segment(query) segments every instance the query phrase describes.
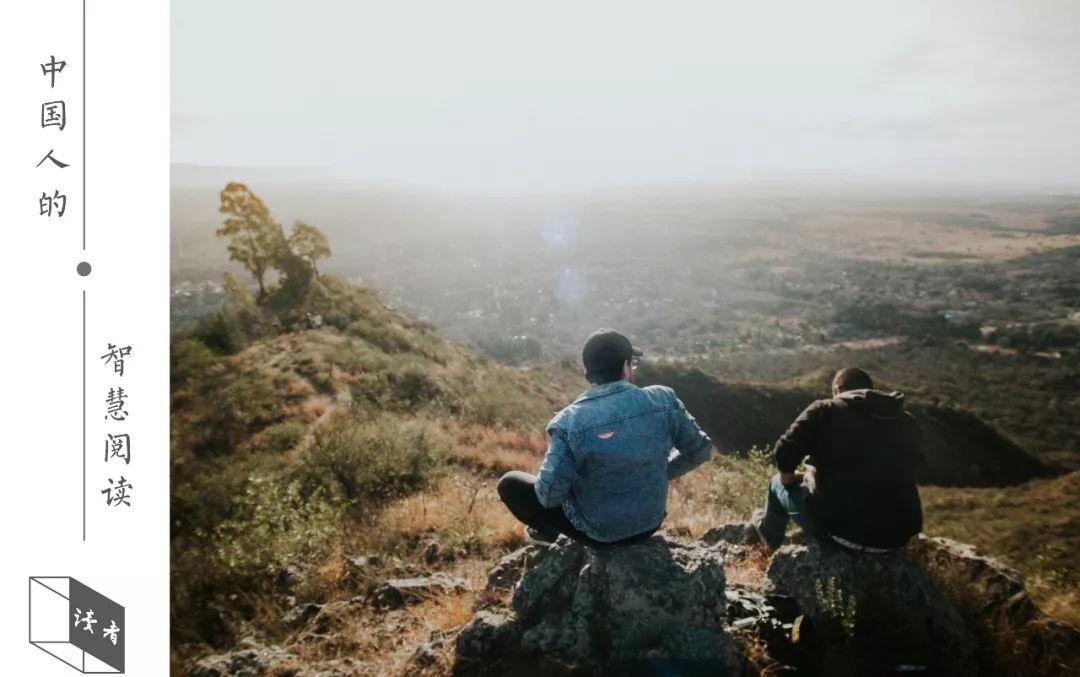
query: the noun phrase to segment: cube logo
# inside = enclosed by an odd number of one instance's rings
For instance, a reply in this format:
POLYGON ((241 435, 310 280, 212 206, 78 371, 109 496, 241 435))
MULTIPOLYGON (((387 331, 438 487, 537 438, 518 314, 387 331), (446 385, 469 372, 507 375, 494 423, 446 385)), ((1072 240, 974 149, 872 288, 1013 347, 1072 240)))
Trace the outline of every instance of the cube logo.
POLYGON ((124 674, 125 639, 125 608, 72 577, 29 577, 30 624, 29 639, 31 644, 84 674, 124 674))

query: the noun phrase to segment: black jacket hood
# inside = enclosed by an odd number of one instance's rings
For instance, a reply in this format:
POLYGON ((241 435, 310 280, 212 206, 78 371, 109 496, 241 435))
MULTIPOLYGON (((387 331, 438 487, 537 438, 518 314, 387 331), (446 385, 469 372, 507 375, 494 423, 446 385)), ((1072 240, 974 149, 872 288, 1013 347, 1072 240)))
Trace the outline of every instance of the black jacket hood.
POLYGON ((904 394, 898 391, 886 392, 870 389, 860 389, 843 392, 837 395, 837 399, 844 401, 854 408, 881 419, 894 419, 900 417, 904 411, 904 394))

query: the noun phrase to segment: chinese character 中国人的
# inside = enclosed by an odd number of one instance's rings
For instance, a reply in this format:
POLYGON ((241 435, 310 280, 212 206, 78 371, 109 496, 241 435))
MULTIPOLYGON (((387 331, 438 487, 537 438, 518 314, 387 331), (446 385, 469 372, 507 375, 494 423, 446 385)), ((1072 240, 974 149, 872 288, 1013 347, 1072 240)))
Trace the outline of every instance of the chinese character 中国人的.
POLYGON ((122 387, 110 388, 107 395, 106 400, 107 409, 105 419, 111 418, 117 421, 124 421, 129 415, 125 408, 125 402, 128 396, 122 387))
POLYGON ((113 458, 118 458, 124 461, 125 464, 129 464, 131 456, 131 442, 129 434, 107 434, 105 442, 105 463, 109 462, 113 458))
POLYGON ((118 640, 119 627, 116 625, 115 620, 112 620, 109 626, 103 629, 103 637, 111 641, 113 645, 116 645, 118 640))
POLYGON ((66 106, 63 100, 43 103, 41 107, 41 127, 45 128, 53 126, 59 127, 62 132, 66 126, 66 106))
POLYGON ((54 165, 60 168, 65 168, 69 166, 69 163, 65 163, 59 160, 53 156, 53 149, 50 149, 48 153, 34 166, 39 167, 47 160, 51 161, 54 165))
POLYGON ((84 615, 79 608, 76 608, 74 626, 78 627, 82 624, 81 630, 88 631, 93 635, 93 625, 98 623, 98 620, 94 619, 94 611, 89 609, 84 615))
POLYGON ((41 64, 43 76, 50 77, 50 88, 54 88, 55 84, 56 75, 63 71, 66 65, 66 61, 57 62, 54 55, 50 55, 50 62, 41 64))
POLYGON ((108 352, 100 357, 106 365, 112 362, 114 367, 114 372, 121 377, 124 373, 124 366, 125 358, 131 354, 131 346, 118 347, 110 342, 107 347, 108 352))
POLYGON ((131 507, 129 490, 133 490, 133 487, 122 475, 117 482, 108 477, 109 486, 99 492, 106 495, 106 502, 108 506, 114 506, 125 505, 131 507))
POLYGON ((66 207, 67 196, 59 193, 57 189, 52 196, 48 196, 47 193, 43 192, 39 201, 40 213, 41 216, 52 216, 55 210, 58 217, 63 217, 66 207))

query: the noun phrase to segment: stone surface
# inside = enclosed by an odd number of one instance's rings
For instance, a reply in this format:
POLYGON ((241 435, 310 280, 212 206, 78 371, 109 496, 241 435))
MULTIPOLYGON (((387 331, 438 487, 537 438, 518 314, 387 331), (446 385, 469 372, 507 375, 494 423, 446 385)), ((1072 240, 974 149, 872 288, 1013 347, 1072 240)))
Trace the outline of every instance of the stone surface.
POLYGON ((241 641, 239 649, 231 653, 208 656, 196 662, 189 673, 191 677, 260 677, 267 674, 272 670, 279 670, 295 666, 297 661, 296 656, 278 647, 263 645, 250 637, 241 641))
POLYGON ((955 605, 984 647, 983 668, 987 674, 1021 674, 1042 676, 1080 674, 1080 630, 1046 617, 1029 598, 1020 575, 999 562, 980 553, 972 546, 944 538, 931 538, 920 536, 909 543, 908 555, 929 575, 955 605))
POLYGON ((535 546, 525 546, 502 557, 489 574, 485 587, 486 591, 495 593, 504 592, 514 589, 526 569, 537 562, 547 549, 535 546))
MULTIPOLYGON (((482 610, 458 636, 456 671, 462 674, 503 674, 523 665, 555 673, 621 671, 648 661, 677 659, 704 668, 723 669, 734 662, 730 638, 724 628, 725 609, 723 557, 702 543, 682 544, 659 535, 639 544, 596 550, 561 539, 538 557, 514 589, 511 610, 482 610)), ((502 568, 511 569, 511 562, 526 559, 527 553, 517 551, 502 568)))
POLYGON ((453 578, 441 573, 437 573, 430 576, 422 577, 391 579, 376 588, 374 592, 374 598, 376 605, 385 608, 396 609, 410 604, 437 596, 467 590, 466 580, 459 578, 453 578))
POLYGON ((760 544, 754 525, 750 522, 724 524, 709 529, 700 539, 707 544, 712 545, 723 543, 729 546, 745 546, 752 547, 760 544))
POLYGON ((902 551, 875 555, 850 552, 839 547, 810 541, 804 545, 785 545, 776 552, 769 563, 767 575, 774 591, 793 597, 811 623, 820 652, 817 658, 818 668, 832 674, 877 674, 894 670, 899 666, 924 666, 933 674, 978 674, 980 652, 975 638, 955 606, 928 575, 902 551))
POLYGON ((283 626, 288 629, 297 629, 307 624, 307 622, 318 614, 323 606, 310 602, 308 602, 294 607, 284 614, 281 620, 283 626))

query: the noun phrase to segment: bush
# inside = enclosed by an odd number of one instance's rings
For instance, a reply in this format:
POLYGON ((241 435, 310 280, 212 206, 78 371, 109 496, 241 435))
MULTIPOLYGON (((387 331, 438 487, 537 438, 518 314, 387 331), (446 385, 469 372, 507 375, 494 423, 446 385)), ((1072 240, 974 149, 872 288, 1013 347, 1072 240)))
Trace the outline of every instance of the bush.
POLYGON ((259 453, 280 454, 290 450, 301 440, 308 427, 304 423, 297 421, 285 421, 270 426, 253 436, 245 446, 248 453, 259 453))
POLYGON ((236 315, 228 310, 223 309, 210 316, 199 321, 194 331, 197 338, 216 353, 223 354, 234 354, 243 349, 248 343, 248 338, 236 315))
POLYGON ((213 532, 214 550, 212 555, 225 574, 241 577, 275 573, 287 565, 314 565, 325 560, 335 545, 335 538, 340 538, 342 513, 338 504, 321 491, 305 495, 298 481, 287 482, 266 477, 251 477, 242 495, 235 499, 234 516, 218 525, 213 532))
POLYGON ((389 353, 396 353, 409 352, 413 350, 412 344, 406 334, 396 327, 382 322, 377 322, 366 318, 355 321, 348 325, 347 332, 352 335, 360 338, 383 351, 389 353))
POLYGON ((216 362, 218 358, 199 338, 181 338, 177 335, 171 343, 170 364, 171 388, 175 389, 203 377, 216 362))
POLYGON ((405 421, 389 416, 382 416, 367 420, 340 418, 316 432, 314 444, 306 455, 306 462, 300 473, 309 486, 330 487, 340 492, 355 507, 362 509, 381 504, 427 486, 438 468, 446 445, 438 432, 417 421, 405 421))
POLYGON ((443 405, 447 394, 434 378, 423 367, 410 365, 402 368, 360 372, 355 375, 350 391, 354 401, 371 405, 376 409, 385 409, 399 411, 413 411, 426 404, 443 405))
POLYGON ((391 374, 390 381, 392 387, 393 399, 408 409, 413 409, 422 404, 437 401, 442 394, 442 390, 432 377, 424 370, 418 367, 408 367, 398 372, 391 374))

